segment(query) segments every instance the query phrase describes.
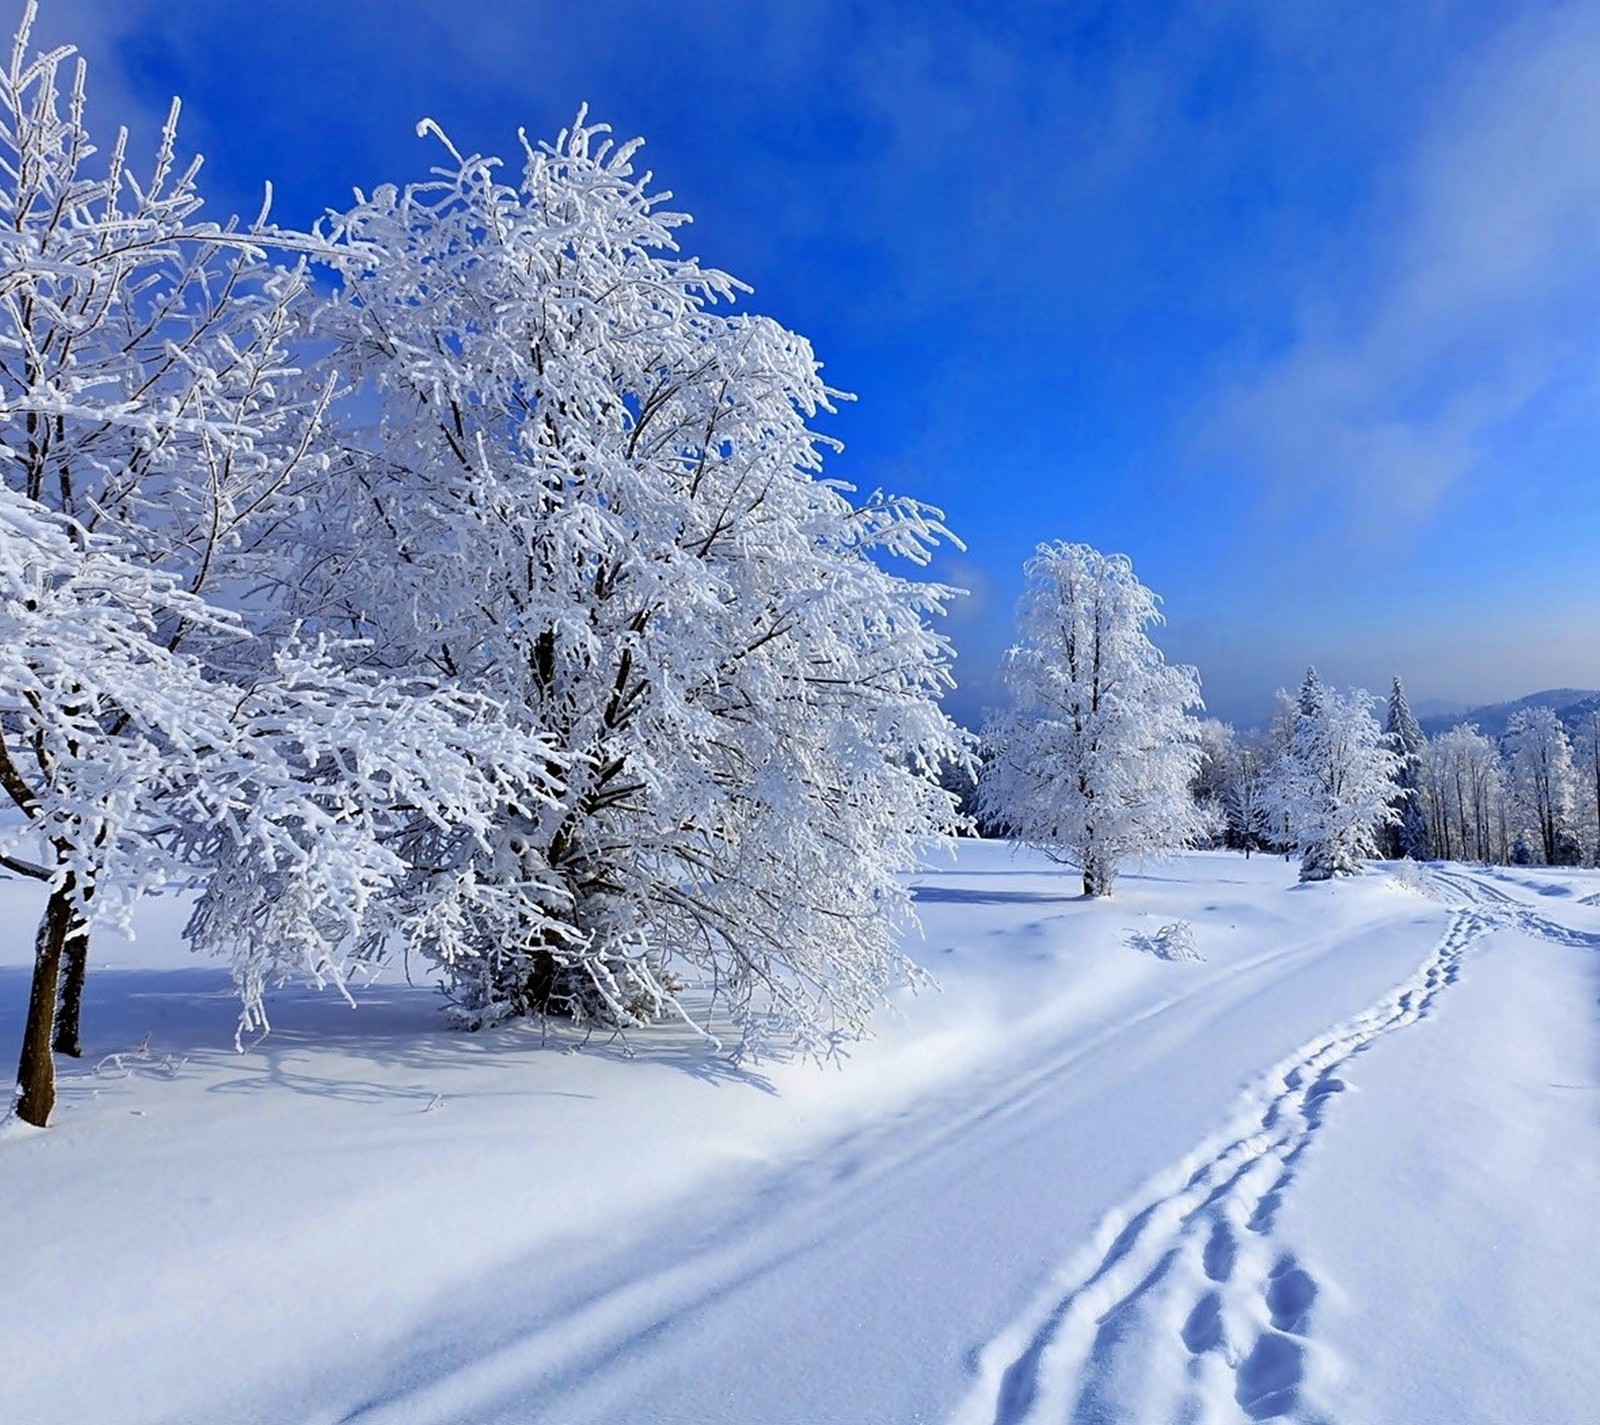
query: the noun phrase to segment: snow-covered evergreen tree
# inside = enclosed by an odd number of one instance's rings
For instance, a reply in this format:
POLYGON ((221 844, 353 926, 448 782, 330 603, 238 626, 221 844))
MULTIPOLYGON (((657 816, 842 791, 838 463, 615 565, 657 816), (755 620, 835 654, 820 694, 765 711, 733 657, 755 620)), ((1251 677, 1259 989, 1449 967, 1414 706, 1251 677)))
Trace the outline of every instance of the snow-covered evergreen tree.
POLYGON ((1244 852, 1247 859, 1254 850, 1275 844, 1273 786, 1270 743, 1259 735, 1246 737, 1236 742, 1222 789, 1222 806, 1226 820, 1228 844, 1244 852))
POLYGON ((1530 847, 1536 847, 1546 864, 1562 864, 1572 859, 1572 808, 1575 786, 1571 745, 1566 730, 1552 708, 1536 707, 1514 712, 1506 728, 1505 745, 1510 788, 1519 819, 1519 828, 1527 832, 1530 847))
POLYGON ((1277 795, 1302 860, 1300 880, 1315 881, 1359 873, 1362 858, 1377 853, 1377 830, 1395 819, 1393 807, 1399 758, 1389 747, 1372 713, 1375 701, 1365 690, 1354 689, 1342 694, 1324 685, 1314 668, 1310 668, 1297 695, 1290 752, 1281 767, 1277 795))
POLYGON ((1281 688, 1276 691, 1274 709, 1262 738, 1262 770, 1264 778, 1270 842, 1283 853, 1285 861, 1291 860, 1295 849, 1295 836, 1292 824, 1294 809, 1290 788, 1294 780, 1292 761, 1298 705, 1294 697, 1281 688))
POLYGON ((1137 580, 1127 556, 1102 554, 1085 544, 1042 543, 1024 567, 1029 583, 1019 613, 1020 642, 1006 656, 1005 680, 1015 705, 991 721, 984 734, 986 758, 979 789, 980 813, 1009 833, 1081 868, 1085 895, 1108 895, 1123 859, 1169 851, 1188 844, 1206 828, 1189 790, 1200 758, 1197 721, 1188 710, 1201 706, 1198 675, 1192 667, 1169 665, 1146 631, 1162 621, 1157 596, 1137 580))
POLYGON ((1222 845, 1230 839, 1227 791, 1239 750, 1237 734, 1231 725, 1216 718, 1202 718, 1197 721, 1198 762, 1191 793, 1201 814, 1204 829, 1195 844, 1209 846, 1222 845))
POLYGON ((1383 830, 1383 853, 1391 859, 1400 858, 1427 860, 1430 856, 1426 811, 1423 801, 1424 764, 1426 751, 1426 739, 1408 704, 1400 678, 1396 675, 1389 698, 1385 734, 1399 759, 1396 777, 1397 792, 1394 804, 1397 820, 1383 830))
POLYGON ((869 1008, 908 967, 894 946, 911 908, 902 877, 926 841, 952 829, 954 799, 937 780, 967 750, 937 701, 950 684, 948 645, 929 625, 949 592, 893 571, 946 537, 937 513, 911 500, 875 495, 859 503, 821 471, 828 443, 809 423, 834 400, 807 342, 772 321, 726 308, 741 289, 732 278, 678 254, 673 235, 686 218, 664 209, 625 145, 582 117, 551 145, 524 144, 517 171, 454 148, 428 123, 442 160, 428 181, 378 190, 326 224, 340 286, 314 328, 358 387, 342 417, 351 427, 333 485, 310 509, 299 610, 320 625, 366 641, 368 662, 399 675, 478 691, 554 742, 564 785, 558 804, 501 826, 499 853, 472 874, 524 892, 469 925, 443 959, 458 1012, 471 1024, 552 1011, 626 1026, 685 1009, 684 975, 715 989, 751 1046, 775 1031, 822 1053, 863 1030, 869 1008))

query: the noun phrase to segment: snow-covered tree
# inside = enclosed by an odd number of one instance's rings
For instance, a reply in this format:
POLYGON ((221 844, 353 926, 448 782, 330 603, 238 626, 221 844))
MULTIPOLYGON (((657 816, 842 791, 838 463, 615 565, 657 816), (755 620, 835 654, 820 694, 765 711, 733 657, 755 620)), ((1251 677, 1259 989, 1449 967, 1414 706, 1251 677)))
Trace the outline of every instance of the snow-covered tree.
POLYGON ((937 700, 951 683, 947 643, 929 627, 949 591, 895 573, 946 536, 936 512, 911 500, 875 495, 859 503, 821 470, 828 443, 809 424, 834 398, 806 341, 769 320, 727 309, 740 285, 676 251, 678 216, 633 165, 637 144, 617 145, 582 116, 551 145, 524 143, 518 171, 456 149, 429 123, 442 160, 428 181, 377 190, 326 224, 339 286, 314 328, 357 389, 340 418, 351 427, 332 485, 310 505, 298 609, 308 620, 364 641, 371 666, 492 697, 525 727, 551 736, 564 785, 557 804, 502 825, 500 862, 476 873, 524 888, 524 902, 470 924, 443 960, 458 1013, 471 1024, 552 1011, 626 1026, 686 1009, 684 975, 712 986, 751 1046, 776 1031, 819 1053, 864 1030, 866 1012, 907 967, 894 945, 911 909, 902 876, 927 840, 952 828, 953 797, 938 786, 939 771, 968 754, 937 700))
POLYGON ((1014 707, 992 719, 985 732, 986 759, 978 793, 983 816, 1009 833, 1081 868, 1085 895, 1109 895, 1121 860, 1177 849, 1206 830, 1190 791, 1200 759, 1197 722, 1189 710, 1201 706, 1198 675, 1192 667, 1169 665, 1146 631, 1162 621, 1157 596, 1137 580, 1127 556, 1102 554, 1085 544, 1042 543, 1024 567, 1029 583, 1018 614, 1019 643, 1007 653, 1004 676, 1014 707))
POLYGON ((539 766, 549 749, 507 731, 492 704, 349 676, 327 662, 319 648, 280 647, 249 682, 230 683, 161 633, 179 624, 248 639, 241 622, 185 592, 173 578, 120 556, 117 539, 91 533, 0 486, 0 701, 7 735, 0 743, 0 782, 26 820, 0 840, 4 866, 48 883, 19 1074, 21 1117, 42 1125, 54 1101, 51 1047, 59 977, 69 942, 98 920, 124 921, 139 896, 177 882, 201 889, 189 934, 196 948, 228 957, 243 1001, 242 1027, 265 1024, 262 997, 268 983, 295 971, 342 986, 353 963, 395 934, 420 945, 436 938, 444 886, 405 896, 412 869, 395 849, 394 829, 425 820, 439 843, 486 842, 496 808, 538 799, 517 769, 539 766))
POLYGON ((1292 823, 1294 808, 1290 788, 1294 780, 1292 762, 1296 726, 1299 715, 1298 702, 1285 689, 1276 691, 1274 709, 1262 737, 1262 770, 1266 783, 1265 794, 1269 827, 1268 840, 1281 851, 1286 862, 1293 858, 1295 847, 1295 836, 1292 823))
POLYGON ((1510 855, 1511 830, 1504 764, 1494 743, 1471 725, 1462 724, 1431 740, 1426 747, 1422 793, 1432 853, 1446 859, 1504 862, 1510 855))
POLYGON ((1546 864, 1562 864, 1572 860, 1572 806, 1575 788, 1571 745, 1565 729, 1552 708, 1536 707, 1514 712, 1506 728, 1505 747, 1511 793, 1519 818, 1519 828, 1528 832, 1546 864))
POLYGON ((1600 705, 1591 704, 1584 709, 1573 738, 1574 782, 1574 818, 1579 829, 1587 864, 1600 864, 1600 705))
POLYGON ((1270 742, 1260 735, 1240 739, 1234 747, 1222 790, 1221 804, 1226 820, 1228 845, 1243 851, 1247 859, 1254 850, 1277 844, 1274 832, 1273 768, 1270 742))
MULTIPOLYGON (((180 166, 175 149, 176 104, 149 172, 136 179, 127 163, 125 135, 99 160, 84 122, 84 65, 76 63, 66 93, 60 84, 71 50, 29 55, 33 6, 27 8, 0 85, 0 219, 15 235, 0 260, 0 438, 6 456, 0 477, 16 493, 114 542, 121 555, 171 576, 191 594, 207 597, 228 580, 238 585, 262 573, 255 556, 259 534, 291 507, 316 462, 309 453, 323 394, 299 378, 285 350, 295 306, 308 292, 303 272, 270 265, 260 241, 268 235, 262 220, 245 232, 199 220, 198 162, 180 166)), ((75 1055, 88 938, 79 925, 68 936, 56 1044, 75 1055)), ((171 650, 211 635, 216 625, 169 614, 154 637, 171 650)))
POLYGON ((1302 859, 1300 880, 1315 881, 1359 873, 1361 858, 1377 853, 1377 830, 1392 821, 1398 757, 1389 747, 1371 711, 1376 701, 1363 689, 1340 693, 1323 685, 1314 668, 1309 669, 1298 694, 1289 754, 1281 768, 1277 794, 1302 859))
POLYGON ((1227 790, 1239 750, 1237 734, 1232 726, 1216 718, 1201 718, 1196 723, 1199 757, 1191 791, 1206 828, 1197 844, 1220 845, 1229 839, 1229 820, 1227 808, 1227 790))
POLYGON ((309 288, 303 268, 275 265, 267 248, 306 244, 258 223, 249 229, 200 221, 196 163, 176 162, 175 107, 149 173, 134 177, 121 138, 100 158, 85 127, 83 65, 61 89, 71 50, 29 54, 29 6, 0 88, 0 424, 0 788, 15 809, 0 863, 47 886, 19 1073, 21 1116, 42 1124, 53 1100, 53 1051, 75 1054, 91 924, 176 877, 202 889, 192 937, 231 956, 250 1023, 258 1019, 265 981, 293 967, 338 981, 351 954, 369 953, 409 917, 419 942, 437 937, 445 897, 420 894, 486 839, 492 809, 534 804, 552 788, 559 760, 544 739, 507 726, 487 699, 351 671, 324 637, 298 637, 278 619, 274 593, 284 585, 280 532, 311 495, 325 463, 316 454, 327 390, 299 372, 289 344, 309 288), (423 875, 399 855, 405 839, 431 847, 423 875))
POLYGON ((1400 678, 1396 675, 1389 698, 1385 734, 1399 759, 1396 775, 1397 791, 1394 804, 1397 820, 1383 830, 1382 852, 1389 858, 1430 859, 1427 821, 1422 792, 1425 770, 1426 739, 1408 704, 1400 678))

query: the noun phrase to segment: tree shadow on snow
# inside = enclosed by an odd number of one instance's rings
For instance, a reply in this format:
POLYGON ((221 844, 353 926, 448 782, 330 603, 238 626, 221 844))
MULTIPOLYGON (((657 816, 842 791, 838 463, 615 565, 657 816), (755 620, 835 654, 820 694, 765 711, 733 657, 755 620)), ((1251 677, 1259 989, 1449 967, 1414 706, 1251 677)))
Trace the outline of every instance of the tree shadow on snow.
POLYGON ((918 903, 935 904, 989 905, 1014 904, 1065 904, 1090 899, 1081 894, 1075 895, 1028 891, 988 890, 939 886, 917 886, 912 889, 913 899, 918 903))
MULTIPOLYGON (((572 1054, 661 1065, 706 1083, 736 1085, 778 1093, 768 1076, 731 1058, 681 1023, 667 1022, 621 1035, 525 1021, 471 1033, 445 1023, 441 999, 432 986, 379 982, 353 989, 354 1008, 335 990, 288 986, 267 997, 271 1033, 245 1037, 242 1054, 235 1046, 238 1003, 228 971, 217 964, 168 969, 91 968, 83 1009, 83 1058, 58 1058, 58 1091, 63 1105, 92 1094, 109 1080, 142 1077, 209 1080, 207 1092, 242 1095, 277 1090, 347 1102, 414 1101, 424 1110, 445 1096, 483 1098, 510 1096, 595 1097, 561 1090, 532 1088, 520 1071, 552 1055, 572 1054)), ((0 966, 0 1056, 20 1047, 32 966, 0 966)))

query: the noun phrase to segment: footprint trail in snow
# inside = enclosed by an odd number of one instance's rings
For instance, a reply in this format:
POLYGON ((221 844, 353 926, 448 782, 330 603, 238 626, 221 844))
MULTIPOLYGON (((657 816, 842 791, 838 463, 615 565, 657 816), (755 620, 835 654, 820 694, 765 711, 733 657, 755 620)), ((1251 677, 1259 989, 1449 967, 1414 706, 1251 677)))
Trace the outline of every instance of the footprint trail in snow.
POLYGON ((1458 905, 1442 938, 1412 978, 1358 1017, 1320 1036, 1269 1072, 1245 1098, 1233 1122, 1103 1220, 1090 1242, 1058 1271, 1019 1319, 975 1354, 975 1382, 952 1425, 1062 1425, 1066 1422, 1207 1422, 1310 1417, 1301 1404, 1319 1282, 1274 1231, 1279 1207, 1331 1101, 1344 1090, 1343 1067, 1376 1039, 1425 1017, 1439 991, 1457 979, 1462 956, 1472 941, 1526 916, 1497 892, 1463 876, 1438 885, 1458 905))

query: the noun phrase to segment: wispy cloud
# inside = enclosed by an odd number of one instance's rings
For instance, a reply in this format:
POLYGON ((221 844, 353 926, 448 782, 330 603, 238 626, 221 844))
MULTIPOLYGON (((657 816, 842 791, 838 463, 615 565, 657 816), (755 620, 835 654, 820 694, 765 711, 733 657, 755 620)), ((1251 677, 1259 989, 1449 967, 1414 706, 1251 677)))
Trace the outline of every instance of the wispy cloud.
POLYGON ((1242 461, 1280 490, 1329 497, 1327 506, 1364 527, 1422 518, 1463 478, 1491 459, 1505 427, 1594 356, 1593 319, 1600 304, 1600 13, 1574 4, 1521 21, 1491 36, 1435 104, 1413 153, 1396 164, 1390 193, 1370 205, 1353 228, 1336 236, 1343 257, 1302 300, 1289 340, 1267 357, 1225 378, 1205 430, 1210 450, 1242 461))

